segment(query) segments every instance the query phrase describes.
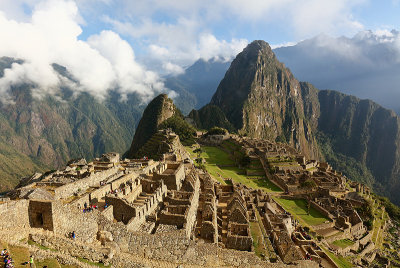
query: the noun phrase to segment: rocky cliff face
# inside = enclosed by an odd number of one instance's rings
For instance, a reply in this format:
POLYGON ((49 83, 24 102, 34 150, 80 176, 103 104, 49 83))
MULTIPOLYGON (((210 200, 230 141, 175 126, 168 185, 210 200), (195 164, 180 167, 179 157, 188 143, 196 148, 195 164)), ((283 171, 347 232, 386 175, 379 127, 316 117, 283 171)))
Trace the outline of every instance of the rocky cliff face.
POLYGON ((396 203, 400 205, 400 197, 397 192, 400 190, 400 119, 393 111, 388 110, 369 100, 361 100, 355 97, 346 95, 335 91, 324 90, 318 92, 318 97, 320 105, 320 116, 318 120, 318 130, 330 137, 332 143, 332 147, 335 152, 351 157, 355 159, 370 170, 375 179, 374 183, 377 188, 378 192, 383 193, 388 196, 396 203))
POLYGON ((136 130, 131 146, 129 150, 126 154, 127 157, 134 158, 137 154, 139 150, 153 135, 157 133, 159 127, 162 122, 179 112, 173 103, 173 101, 165 94, 161 94, 152 100, 145 109, 142 117, 136 130))
MULTIPOLYGON (((376 191, 387 196, 396 203, 400 205, 400 197, 397 193, 400 189, 400 118, 392 111, 388 110, 369 100, 363 100, 334 91, 325 90, 319 91, 309 83, 299 82, 285 66, 277 60, 267 43, 263 41, 254 41, 238 55, 231 65, 213 97, 210 104, 218 107, 238 132, 249 136, 287 142, 304 153, 308 157, 328 160, 334 166, 343 171, 351 178, 365 182, 373 186, 376 191)), ((194 122, 208 122, 213 120, 213 115, 199 111, 190 113, 194 122)))
POLYGON ((281 141, 285 141, 301 151, 310 158, 318 158, 318 150, 311 125, 305 116, 304 107, 305 100, 302 91, 301 85, 284 65, 278 61, 268 44, 263 41, 254 41, 238 55, 231 65, 213 97, 210 104, 217 106, 223 111, 227 118, 241 134, 246 134, 252 137, 281 141))

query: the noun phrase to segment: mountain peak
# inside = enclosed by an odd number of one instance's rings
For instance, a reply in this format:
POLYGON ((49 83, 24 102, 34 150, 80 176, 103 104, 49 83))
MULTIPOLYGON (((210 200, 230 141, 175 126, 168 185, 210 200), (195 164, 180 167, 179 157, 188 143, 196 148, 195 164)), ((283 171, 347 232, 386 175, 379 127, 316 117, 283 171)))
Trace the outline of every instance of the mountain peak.
POLYGON ((275 56, 269 44, 266 42, 262 40, 255 40, 249 44, 248 45, 247 47, 243 49, 242 53, 241 53, 238 55, 242 54, 248 57, 256 57, 261 54, 266 55, 271 58, 274 58, 275 56))
POLYGON ((311 129, 309 122, 303 120, 304 116, 302 93, 302 87, 289 70, 278 60, 267 42, 260 40, 256 40, 251 43, 235 58, 220 84, 210 103, 212 105, 218 106, 229 121, 239 133, 247 134, 252 137, 286 141, 312 158, 316 157, 315 142, 312 135, 306 135, 307 129, 311 129))
POLYGON ((133 139, 132 144, 128 152, 127 151, 127 156, 133 158, 139 150, 157 131, 160 124, 167 119, 171 117, 175 114, 179 112, 173 102, 168 96, 167 94, 160 94, 151 101, 146 108, 136 130, 135 135, 133 139))

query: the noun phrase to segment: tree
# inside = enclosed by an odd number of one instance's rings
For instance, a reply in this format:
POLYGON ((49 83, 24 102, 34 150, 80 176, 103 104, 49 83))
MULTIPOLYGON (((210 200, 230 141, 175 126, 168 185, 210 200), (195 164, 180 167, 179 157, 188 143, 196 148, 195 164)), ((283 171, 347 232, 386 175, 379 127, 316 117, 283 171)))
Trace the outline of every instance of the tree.
POLYGON ((198 148, 196 149, 192 152, 197 153, 197 158, 200 158, 201 157, 201 153, 203 152, 201 148, 198 148))

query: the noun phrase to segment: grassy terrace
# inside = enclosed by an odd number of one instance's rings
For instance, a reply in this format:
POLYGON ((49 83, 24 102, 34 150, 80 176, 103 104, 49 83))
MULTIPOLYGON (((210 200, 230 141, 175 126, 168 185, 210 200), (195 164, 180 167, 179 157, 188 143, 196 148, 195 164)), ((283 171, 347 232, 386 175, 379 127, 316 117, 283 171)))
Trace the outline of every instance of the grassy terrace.
POLYGON ((333 242, 333 244, 342 248, 345 248, 349 246, 351 246, 356 242, 351 241, 353 240, 347 239, 340 239, 342 240, 337 240, 333 242))
POLYGON ((351 262, 344 257, 340 256, 337 256, 328 250, 323 247, 321 247, 328 256, 341 268, 350 268, 354 266, 351 262))
POLYGON ((273 198, 280 204, 281 204, 284 209, 289 212, 302 223, 307 226, 312 226, 321 224, 327 221, 329 221, 329 219, 327 218, 318 211, 315 209, 311 207, 310 210, 310 214, 307 213, 308 209, 308 206, 306 200, 302 199, 291 200, 280 198, 275 198, 277 197, 273 198))
POLYGON ((262 235, 258 222, 250 222, 250 229, 253 240, 253 245, 255 250, 255 254, 260 257, 261 257, 261 254, 264 254, 264 256, 267 256, 266 251, 263 244, 261 236, 263 236, 262 235))
MULTIPOLYGON (((250 187, 257 189, 262 189, 268 192, 281 192, 281 189, 264 177, 259 180, 260 176, 248 176, 244 174, 244 170, 242 170, 235 166, 234 161, 230 157, 228 153, 217 147, 203 146, 205 147, 201 147, 202 151, 203 151, 200 156, 206 160, 205 167, 212 177, 218 181, 225 184, 224 179, 228 178, 232 178, 235 182, 244 184, 250 187)), ((197 155, 191 147, 185 147, 190 154, 192 159, 196 159, 197 155)))

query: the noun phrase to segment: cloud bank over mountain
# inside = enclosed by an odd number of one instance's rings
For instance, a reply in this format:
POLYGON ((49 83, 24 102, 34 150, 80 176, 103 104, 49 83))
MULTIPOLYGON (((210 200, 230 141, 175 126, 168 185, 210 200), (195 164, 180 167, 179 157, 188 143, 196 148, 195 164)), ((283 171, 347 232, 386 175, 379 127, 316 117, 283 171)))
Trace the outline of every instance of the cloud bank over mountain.
POLYGON ((123 96, 129 93, 136 92, 144 98, 151 98, 157 92, 164 90, 164 85, 157 73, 148 70, 136 61, 134 52, 131 46, 116 33, 109 30, 102 31, 98 34, 92 35, 85 41, 77 39, 82 32, 79 22, 81 20, 76 2, 51 0, 37 4, 33 10, 31 18, 26 22, 21 22, 14 20, 8 19, 4 13, 0 11, 0 34, 2 42, 0 49, 0 56, 5 56, 23 60, 23 63, 13 63, 11 68, 5 70, 4 75, 0 80, 0 95, 3 101, 12 101, 8 93, 11 85, 25 83, 34 84, 33 95, 40 96, 47 93, 55 94, 60 85, 70 84, 75 82, 68 81, 53 69, 52 64, 56 63, 65 67, 77 82, 72 88, 77 92, 86 91, 101 99, 105 97, 108 89, 115 89, 123 96))

